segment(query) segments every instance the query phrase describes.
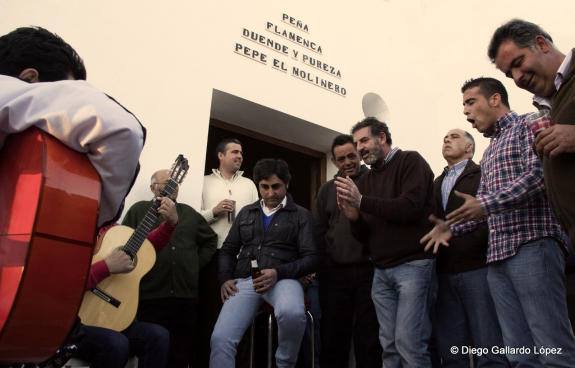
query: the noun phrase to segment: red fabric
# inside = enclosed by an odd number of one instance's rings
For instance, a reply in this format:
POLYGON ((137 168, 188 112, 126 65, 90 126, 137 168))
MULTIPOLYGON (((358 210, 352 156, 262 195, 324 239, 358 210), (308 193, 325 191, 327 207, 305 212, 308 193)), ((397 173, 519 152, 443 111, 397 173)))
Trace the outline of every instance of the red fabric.
POLYGON ((86 290, 89 290, 96 286, 97 284, 110 275, 110 273, 106 263, 104 260, 102 260, 95 263, 91 265, 88 281, 86 286, 86 290))
POLYGON ((177 225, 172 225, 167 222, 163 222, 162 224, 153 230, 149 233, 147 238, 153 245, 157 252, 165 247, 169 241, 173 232, 177 225))
MULTIPOLYGON (((157 252, 158 252, 166 246, 173 232, 177 225, 172 225, 167 222, 164 222, 149 233, 147 238, 152 244, 157 252)), ((91 266, 87 284, 86 286, 86 290, 90 290, 103 280, 110 275, 109 270, 105 261, 102 260, 95 263, 91 266)), ((112 225, 99 229, 98 238, 102 237, 105 233, 112 225)))

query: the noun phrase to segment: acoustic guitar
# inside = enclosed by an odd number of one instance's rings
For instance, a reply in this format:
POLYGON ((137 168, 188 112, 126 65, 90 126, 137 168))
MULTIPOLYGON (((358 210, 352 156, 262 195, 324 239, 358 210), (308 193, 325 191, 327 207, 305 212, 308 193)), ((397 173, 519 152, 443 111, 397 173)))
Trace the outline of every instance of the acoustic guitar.
POLYGON ((44 361, 55 353, 65 340, 75 321, 84 292, 92 256, 96 232, 100 194, 100 181, 97 173, 85 155, 70 149, 48 134, 36 128, 32 128, 20 133, 9 136, 0 152, 0 365, 21 362, 37 363, 44 361))
MULTIPOLYGON (((139 285, 142 278, 153 266, 156 258, 155 251, 151 243, 145 238, 158 222, 158 201, 148 211, 136 230, 126 226, 119 225, 111 227, 104 235, 93 259, 93 263, 103 260, 115 249, 120 248, 130 256, 136 267, 128 273, 116 274, 111 275, 102 281, 94 288, 86 292, 80 308, 79 315, 83 323, 87 325, 107 328, 117 331, 122 331, 128 327, 135 318, 139 299, 139 285)), ((170 177, 161 195, 170 196, 182 182, 189 168, 187 160, 183 156, 179 155, 170 172, 170 177)))

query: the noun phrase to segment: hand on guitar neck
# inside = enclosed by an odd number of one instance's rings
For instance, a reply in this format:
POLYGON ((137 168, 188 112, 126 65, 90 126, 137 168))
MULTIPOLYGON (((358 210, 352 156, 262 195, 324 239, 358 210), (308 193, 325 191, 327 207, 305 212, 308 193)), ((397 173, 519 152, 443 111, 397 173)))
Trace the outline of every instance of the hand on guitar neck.
POLYGON ((160 216, 160 221, 167 221, 169 224, 174 226, 177 225, 179 219, 178 216, 175 204, 170 198, 166 197, 159 197, 155 199, 159 202, 159 206, 157 211, 160 216))
MULTIPOLYGON (((127 273, 133 270, 135 267, 131 257, 125 252, 118 248, 109 254, 105 259, 106 264, 110 273, 110 274, 127 273)), ((165 221, 173 226, 177 225, 179 218, 176 209, 175 203, 169 197, 158 197, 157 199, 159 206, 157 210, 161 221, 165 221)))

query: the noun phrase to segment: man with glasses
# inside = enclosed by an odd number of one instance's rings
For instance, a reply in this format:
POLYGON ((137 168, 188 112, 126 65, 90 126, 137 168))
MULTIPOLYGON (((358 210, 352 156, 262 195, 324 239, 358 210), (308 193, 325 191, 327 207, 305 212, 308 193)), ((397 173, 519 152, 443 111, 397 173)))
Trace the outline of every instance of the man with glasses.
MULTIPOLYGON (((142 280, 140 286, 140 302, 137 316, 138 320, 155 323, 165 327, 170 333, 170 348, 169 367, 184 368, 191 364, 194 351, 192 347, 196 345, 195 332, 197 328, 198 290, 198 277, 200 269, 207 264, 215 252, 217 241, 216 235, 202 216, 191 207, 182 203, 176 203, 176 209, 179 219, 167 244, 158 254, 155 265, 142 280)), ((135 228, 141 222, 153 201, 140 201, 132 206, 124 219, 123 224, 135 228)), ((150 188, 155 198, 159 197, 170 177, 168 170, 159 170, 152 176, 150 188)), ((178 194, 177 189, 169 198, 175 202, 178 194)))

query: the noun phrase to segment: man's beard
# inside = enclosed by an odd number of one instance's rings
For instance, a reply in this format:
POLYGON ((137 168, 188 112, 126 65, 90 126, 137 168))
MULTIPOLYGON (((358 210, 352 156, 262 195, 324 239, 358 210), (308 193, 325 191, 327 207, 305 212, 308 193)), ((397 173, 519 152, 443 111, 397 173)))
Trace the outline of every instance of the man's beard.
POLYGON ((365 164, 371 165, 375 164, 377 161, 383 158, 383 152, 381 148, 377 146, 369 150, 367 155, 363 160, 365 164))

